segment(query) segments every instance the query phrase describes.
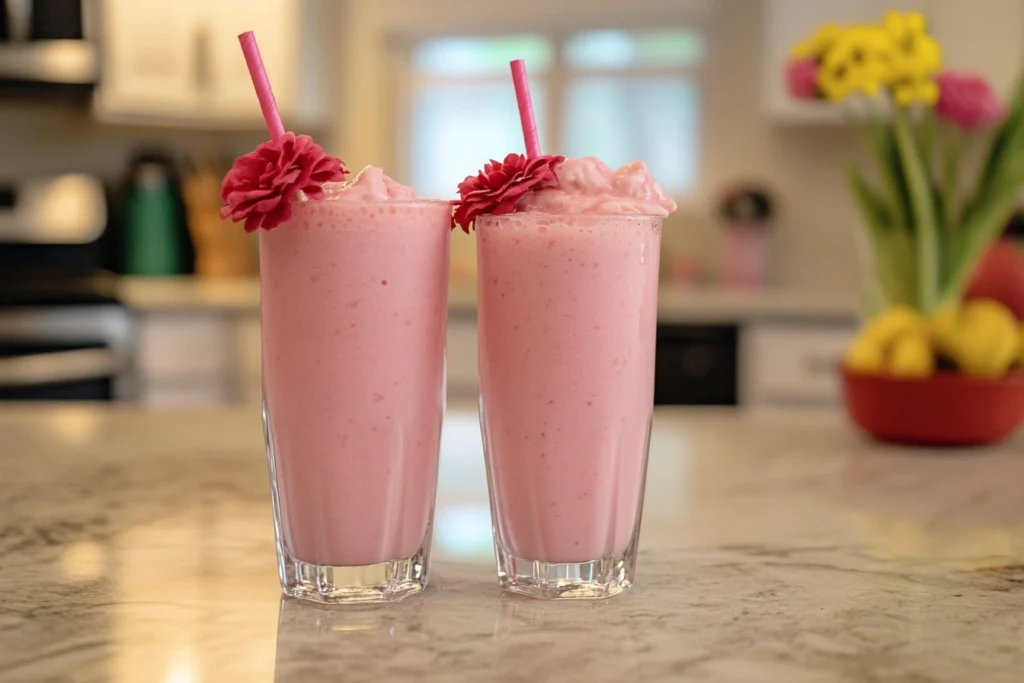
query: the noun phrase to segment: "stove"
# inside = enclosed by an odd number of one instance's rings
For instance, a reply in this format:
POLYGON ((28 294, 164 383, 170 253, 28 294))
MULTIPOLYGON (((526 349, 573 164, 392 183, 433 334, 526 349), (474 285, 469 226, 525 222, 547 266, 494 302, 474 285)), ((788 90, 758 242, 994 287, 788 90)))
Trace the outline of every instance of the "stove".
POLYGON ((108 222, 107 203, 103 185, 95 178, 78 174, 29 180, 0 187, 0 400, 114 400, 132 397, 134 321, 130 311, 116 296, 116 278, 104 270, 108 251, 104 239, 108 222))

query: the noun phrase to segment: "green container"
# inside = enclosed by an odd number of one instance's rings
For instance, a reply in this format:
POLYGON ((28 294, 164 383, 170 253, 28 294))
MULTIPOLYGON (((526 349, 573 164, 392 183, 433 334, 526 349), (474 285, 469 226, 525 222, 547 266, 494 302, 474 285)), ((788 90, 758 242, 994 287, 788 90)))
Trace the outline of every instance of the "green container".
POLYGON ((138 169, 133 185, 128 191, 126 211, 126 243, 124 268, 127 275, 166 276, 183 274, 184 266, 180 235, 181 218, 178 205, 165 170, 157 164, 141 164, 138 169))

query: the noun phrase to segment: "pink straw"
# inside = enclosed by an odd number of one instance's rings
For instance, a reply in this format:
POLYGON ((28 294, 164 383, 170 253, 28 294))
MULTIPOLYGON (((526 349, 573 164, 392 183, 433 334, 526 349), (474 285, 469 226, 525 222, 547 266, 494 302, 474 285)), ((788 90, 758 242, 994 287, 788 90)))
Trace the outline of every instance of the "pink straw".
POLYGON ((272 140, 277 140, 284 135, 285 131, 272 89, 253 32, 249 31, 241 34, 238 37, 266 124, 272 140))
POLYGON ((529 86, 525 63, 521 58, 510 63, 525 143, 528 158, 534 158, 541 155, 536 121, 529 86))

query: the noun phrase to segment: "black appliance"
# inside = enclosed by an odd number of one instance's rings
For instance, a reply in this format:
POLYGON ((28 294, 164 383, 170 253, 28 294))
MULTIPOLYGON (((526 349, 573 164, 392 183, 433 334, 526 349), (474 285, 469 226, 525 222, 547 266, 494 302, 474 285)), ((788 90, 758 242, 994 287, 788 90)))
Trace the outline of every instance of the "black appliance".
POLYGON ((108 258, 105 235, 108 218, 106 191, 100 182, 89 175, 71 174, 0 185, 0 400, 110 400, 127 396, 131 389, 133 319, 128 309, 116 298, 115 280, 102 269, 108 258))
POLYGON ((657 331, 655 383, 655 405, 697 405, 736 406, 738 402, 738 327, 734 325, 659 325, 657 331))
POLYGON ((99 73, 99 57, 95 43, 90 40, 89 22, 90 10, 96 0, 0 0, 0 93, 7 95, 25 92, 47 94, 88 94, 97 82, 99 73))

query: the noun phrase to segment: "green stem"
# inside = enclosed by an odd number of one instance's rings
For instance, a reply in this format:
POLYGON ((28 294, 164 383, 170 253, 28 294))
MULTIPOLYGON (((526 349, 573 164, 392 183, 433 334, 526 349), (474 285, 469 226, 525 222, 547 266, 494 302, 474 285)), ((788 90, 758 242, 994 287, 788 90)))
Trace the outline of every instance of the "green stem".
POLYGON ((933 155, 935 144, 936 121, 934 110, 930 107, 922 107, 919 131, 922 159, 926 174, 930 178, 933 172, 933 155))
POLYGON ((970 218, 969 222, 964 225, 954 241, 954 253, 948 278, 942 291, 942 302, 948 303, 960 297, 970 277, 985 251, 998 237, 1004 229, 1011 214, 1019 192, 1024 182, 1024 168, 1016 168, 1014 173, 1001 184, 970 218))
POLYGON ((960 190, 959 185, 959 167, 964 149, 963 138, 955 128, 951 126, 945 127, 943 165, 943 174, 942 189, 944 208, 945 227, 948 235, 954 234, 958 227, 960 190))
POLYGON ((902 167, 907 179, 914 219, 917 259, 917 286, 918 308, 925 314, 931 314, 938 304, 939 292, 938 242, 935 220, 935 213, 928 176, 917 148, 905 108, 896 106, 894 129, 902 167))
POLYGON ((893 224, 886 226, 898 229, 909 229, 910 222, 902 191, 902 183, 898 169, 894 167, 891 156, 892 142, 887 126, 874 102, 869 101, 867 105, 869 114, 865 126, 860 132, 868 138, 867 142, 878 167, 893 224))
POLYGON ((954 260, 960 240, 962 212, 960 177, 960 166, 968 141, 955 126, 943 126, 943 148, 941 198, 942 210, 940 257, 940 288, 945 284, 954 265, 954 260))

